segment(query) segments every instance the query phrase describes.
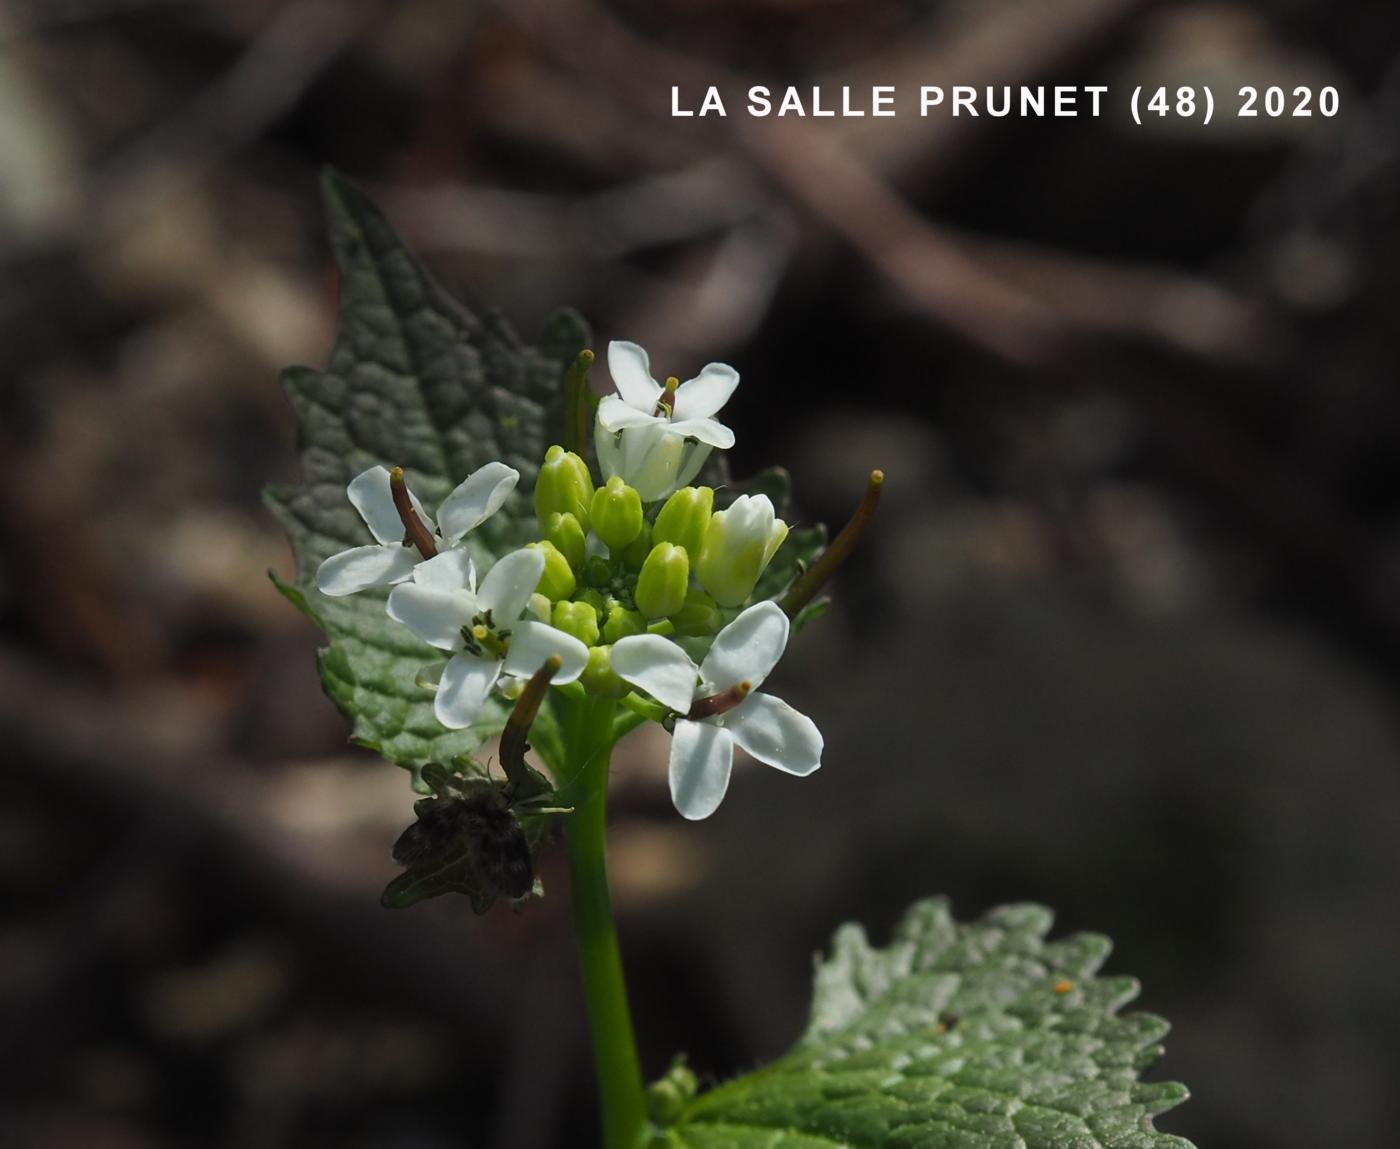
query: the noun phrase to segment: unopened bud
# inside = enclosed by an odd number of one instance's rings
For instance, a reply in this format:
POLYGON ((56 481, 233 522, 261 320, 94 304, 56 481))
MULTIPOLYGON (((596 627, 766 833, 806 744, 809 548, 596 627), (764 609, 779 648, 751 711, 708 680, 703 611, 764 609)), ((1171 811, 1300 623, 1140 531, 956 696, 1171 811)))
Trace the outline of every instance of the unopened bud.
POLYGON ((653 541, 658 542, 669 542, 685 548, 692 561, 698 558, 708 525, 711 520, 714 492, 710 487, 685 487, 672 494, 658 514, 653 527, 653 541))
POLYGON ((571 513, 551 512, 542 526, 545 539, 552 543, 564 556, 576 573, 582 570, 586 555, 586 542, 585 533, 578 519, 571 513))
POLYGON ((646 629, 646 617, 638 611, 628 609, 615 600, 611 599, 602 632, 606 642, 613 643, 622 638, 644 633, 646 629))
POLYGON ((624 570, 633 574, 639 571, 652 546, 652 527, 650 523, 644 520, 641 529, 636 537, 620 554, 624 570))
POLYGON ((562 601, 554 604, 550 623, 557 629, 590 646, 597 642, 599 637, 598 614, 590 603, 579 601, 574 602, 562 601))
POLYGON ((589 659, 580 679, 586 690, 593 694, 605 697, 621 697, 627 694, 630 688, 613 670, 610 659, 611 645, 593 645, 589 651, 589 659))
POLYGON ((648 1104, 651 1117, 659 1125, 665 1127, 677 1124, 699 1091, 699 1083, 695 1074, 687 1065, 683 1055, 677 1057, 665 1076, 648 1087, 648 1104))
POLYGON ((575 589, 577 581, 566 558, 553 544, 546 540, 528 544, 528 548, 541 550, 545 556, 544 569, 536 589, 552 601, 570 598, 575 589))
POLYGON ((593 485, 587 466, 582 458, 555 444, 547 452, 538 476, 535 489, 535 509, 541 528, 546 530, 550 514, 572 514, 585 531, 589 524, 589 508, 593 493, 593 485))
POLYGON ((593 606, 600 618, 606 617, 608 611, 613 600, 606 597, 597 589, 590 587, 586 587, 574 596, 576 601, 586 602, 593 606))
POLYGON ((648 618, 664 618, 678 611, 684 603, 688 587, 689 561, 686 553, 682 548, 669 543, 659 543, 654 546, 641 568, 635 592, 637 608, 648 618))
POLYGON ((740 606, 751 594, 759 577, 787 535, 788 525, 776 516, 771 502, 765 495, 751 496, 739 496, 727 510, 714 513, 707 526, 697 565, 697 576, 701 584, 722 607, 740 606))
POLYGON ((636 539, 643 527, 643 510, 640 495, 616 475, 593 493, 590 510, 590 520, 593 533, 608 546, 611 554, 621 551, 636 539))
POLYGON ((712 635, 718 632, 723 626, 723 618, 719 607, 712 597, 699 589, 691 589, 687 594, 685 602, 680 610, 671 618, 677 634, 688 636, 712 635))
POLYGON ((607 587, 612 581, 612 569, 607 560, 600 555, 595 555, 588 558, 585 562, 583 570, 583 580, 587 586, 597 588, 607 587))

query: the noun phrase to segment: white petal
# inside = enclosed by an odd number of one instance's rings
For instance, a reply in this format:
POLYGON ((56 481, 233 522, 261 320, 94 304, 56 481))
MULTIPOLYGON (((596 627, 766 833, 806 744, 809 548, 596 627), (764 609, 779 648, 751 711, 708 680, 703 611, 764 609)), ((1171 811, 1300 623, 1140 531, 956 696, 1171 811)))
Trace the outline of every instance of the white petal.
POLYGON ((478 612, 477 602, 469 592, 434 589, 413 583, 405 583, 396 587, 389 597, 387 611, 391 618, 407 627, 429 644, 443 650, 459 650, 462 645, 461 630, 478 612))
POLYGON ((474 472, 448 495, 438 509, 438 522, 443 538, 449 542, 454 542, 498 511, 518 482, 520 473, 502 462, 489 462, 474 472))
POLYGON ((646 351, 637 344, 626 341, 611 341, 608 348, 608 362, 609 372, 618 393, 627 404, 642 411, 649 413, 653 410, 663 388, 651 377, 649 357, 646 351))
POLYGON ((330 556, 319 565, 316 574, 318 590, 329 596, 343 596, 375 586, 385 586, 400 582, 412 575, 418 555, 415 550, 394 543, 389 545, 369 545, 353 548, 330 556))
POLYGON ((710 445, 702 443, 688 444, 686 454, 674 481, 677 488, 691 485, 699 473, 713 449, 710 445))
POLYGON ((590 651, 581 641, 545 623, 526 620, 512 624, 508 651, 504 664, 505 673, 527 678, 538 670, 552 654, 561 657, 561 669, 550 681, 560 685, 575 681, 587 666, 590 651))
POLYGON ((501 671, 501 662, 494 659, 484 659, 462 650, 450 660, 443 672, 434 702, 434 712, 439 722, 450 729, 463 729, 476 721, 501 671))
POLYGON ((669 783, 674 804, 684 818, 695 820, 706 818, 718 807, 728 787, 733 762, 733 742, 728 731, 711 723, 681 720, 676 723, 669 760, 669 783))
POLYGON ((651 502, 670 494, 678 485, 676 481, 688 449, 684 438, 671 432, 668 425, 663 423, 652 427, 638 427, 623 432, 624 478, 637 490, 643 502, 651 502))
MULTIPOLYGON (((347 485, 347 496, 376 539, 382 544, 401 543, 405 535, 405 528, 393 502, 389 469, 378 464, 359 474, 347 485)), ((433 521, 410 490, 411 504, 430 531, 435 527, 433 521)))
POLYGON ((665 417, 654 415, 647 411, 639 410, 615 395, 606 395, 600 400, 596 418, 599 425, 609 431, 616 432, 630 427, 667 424, 665 417))
POLYGON ((813 721, 776 697, 755 693, 733 710, 723 716, 723 722, 737 744, 756 759, 793 775, 806 776, 819 768, 824 743, 821 734, 813 721))
POLYGON ((622 474, 623 462, 623 452, 619 435, 608 431, 600 420, 595 425, 595 449, 604 480, 622 474))
POLYGON ((675 643, 658 635, 637 635, 620 639, 612 646, 611 661, 613 669, 622 679, 646 692, 671 709, 683 714, 688 712, 693 702, 699 672, 689 657, 675 643))
POLYGON ((713 447, 728 449, 733 447, 735 440, 733 430, 710 418, 692 418, 671 422, 668 427, 673 433, 698 440, 713 447))
POLYGON ((459 547, 441 551, 434 558, 418 563, 413 572, 415 583, 421 586, 439 590, 475 590, 475 567, 469 552, 463 548, 459 547))
POLYGON ((477 596, 479 609, 483 612, 490 610, 496 625, 505 626, 521 616, 544 571, 545 557, 542 549, 521 548, 504 556, 494 564, 483 580, 477 596))
POLYGON ((766 568, 786 538, 789 532, 789 527, 782 519, 775 519, 768 531, 768 538, 764 549, 763 566, 766 568))
POLYGON ((721 363, 712 363, 703 368, 698 376, 681 384, 676 392, 673 416, 676 420, 705 419, 715 415, 726 403, 739 383, 739 373, 731 366, 721 363))
POLYGON ((780 607, 772 601, 764 601, 749 607, 719 632, 699 671, 707 690, 723 691, 747 680, 756 691, 784 653, 789 635, 789 620, 780 607))

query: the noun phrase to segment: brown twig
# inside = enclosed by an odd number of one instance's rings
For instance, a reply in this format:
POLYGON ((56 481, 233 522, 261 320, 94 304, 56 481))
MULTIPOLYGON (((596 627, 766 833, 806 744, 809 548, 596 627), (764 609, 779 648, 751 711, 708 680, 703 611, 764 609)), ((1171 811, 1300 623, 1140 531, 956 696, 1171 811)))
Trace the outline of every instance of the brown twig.
POLYGON ((845 562, 858 545, 865 530, 877 511, 884 482, 884 472, 877 470, 871 472, 861 503, 834 540, 796 581, 780 604, 785 613, 791 618, 796 616, 821 590, 840 566, 845 562))

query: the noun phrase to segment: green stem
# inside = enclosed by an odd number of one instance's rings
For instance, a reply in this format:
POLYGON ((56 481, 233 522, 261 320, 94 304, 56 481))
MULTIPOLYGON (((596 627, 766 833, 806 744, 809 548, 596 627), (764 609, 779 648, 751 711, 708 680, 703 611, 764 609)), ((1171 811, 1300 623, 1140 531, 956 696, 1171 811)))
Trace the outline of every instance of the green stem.
POLYGON ((578 708, 566 733, 569 764, 567 789, 574 812, 567 817, 567 844, 571 873, 573 912, 601 1101, 604 1149, 639 1149, 647 1130, 647 1105, 630 1015, 606 872, 606 796, 616 703, 606 699, 590 699, 578 708))

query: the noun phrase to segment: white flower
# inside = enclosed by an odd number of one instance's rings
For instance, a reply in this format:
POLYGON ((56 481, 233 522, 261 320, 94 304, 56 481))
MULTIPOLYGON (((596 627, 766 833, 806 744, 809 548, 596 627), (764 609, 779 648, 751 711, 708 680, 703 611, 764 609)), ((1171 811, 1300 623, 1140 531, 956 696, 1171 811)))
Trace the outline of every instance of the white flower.
POLYGON ((521 619, 543 572, 545 558, 542 549, 523 548, 505 555, 493 565, 477 591, 470 563, 459 550, 445 552, 419 565, 412 581, 395 587, 386 606, 390 617, 408 627, 429 644, 454 654, 442 672, 434 704, 435 715, 444 726, 456 730, 473 724, 501 675, 528 678, 556 653, 563 663, 552 681, 559 685, 576 680, 588 664, 589 651, 580 641, 544 623, 521 619))
POLYGON ((612 670, 677 713, 669 761, 670 790, 678 811, 688 819, 704 819, 718 807, 729 785, 735 743, 760 761, 796 776, 806 776, 818 769, 824 742, 814 722, 778 698, 756 692, 782 655, 789 637, 789 620, 777 604, 767 600, 750 607, 718 633, 700 668, 673 642, 656 635, 640 635, 617 640, 611 651, 612 670), (686 718, 697 700, 731 691, 744 697, 731 709, 697 720, 686 718))
POLYGON ((604 396, 599 403, 595 433, 597 454, 605 479, 618 475, 638 491, 645 503, 660 499, 693 480, 713 448, 728 449, 734 445, 734 433, 714 418, 739 383, 738 371, 723 363, 710 363, 696 377, 670 389, 652 379, 647 351, 632 342, 612 341, 608 349, 608 365, 618 394, 604 396))
MULTIPOLYGON (((389 468, 377 464, 356 476, 347 487, 347 496, 376 539, 377 544, 355 547, 331 556, 322 562, 316 573, 318 589, 328 596, 344 596, 373 587, 400 584, 411 576, 421 557, 415 548, 405 543, 405 527, 393 500, 389 468)), ((478 469, 448 495, 439 508, 437 527, 442 541, 450 546, 459 542, 465 535, 498 510, 518 482, 519 472, 502 463, 491 462, 478 469)), ((435 528, 434 522, 410 490, 410 503, 430 534, 435 528)))

